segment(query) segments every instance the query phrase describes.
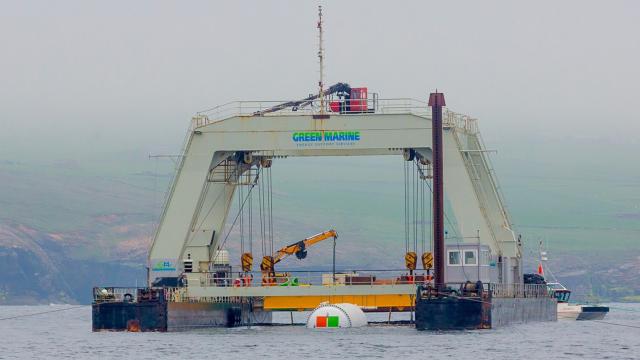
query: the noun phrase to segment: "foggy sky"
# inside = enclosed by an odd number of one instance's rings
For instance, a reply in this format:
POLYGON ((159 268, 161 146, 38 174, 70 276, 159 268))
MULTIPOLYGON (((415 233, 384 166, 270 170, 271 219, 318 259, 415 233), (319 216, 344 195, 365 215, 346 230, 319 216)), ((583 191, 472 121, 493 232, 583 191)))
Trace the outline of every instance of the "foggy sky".
MULTIPOLYGON (((19 158, 57 159, 123 151, 150 152, 177 150, 194 112, 233 100, 298 99, 316 90, 317 74, 316 2, 298 1, 54 1, 0 1, 0 160, 19 158)), ((322 1, 325 8, 326 83, 347 82, 353 86, 367 86, 383 98, 408 97, 425 99, 435 87, 444 92, 450 109, 478 117, 485 137, 496 143, 511 141, 578 141, 606 147, 622 143, 639 149, 640 118, 637 107, 640 85, 640 4, 636 1, 454 1, 322 1)))

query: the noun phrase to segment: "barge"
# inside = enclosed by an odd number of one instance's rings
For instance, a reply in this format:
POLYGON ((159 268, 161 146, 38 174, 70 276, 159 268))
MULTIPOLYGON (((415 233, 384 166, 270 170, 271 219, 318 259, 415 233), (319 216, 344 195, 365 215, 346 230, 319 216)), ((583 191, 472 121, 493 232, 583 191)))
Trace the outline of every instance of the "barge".
MULTIPOLYGON (((556 300, 523 283, 521 240, 514 231, 475 119, 444 108, 444 94, 433 93, 429 102, 406 99, 383 99, 366 88, 339 83, 316 95, 300 100, 274 103, 245 101, 229 104, 198 113, 193 117, 148 257, 148 287, 140 289, 125 290, 107 287, 94 288, 93 330, 175 331, 205 327, 223 327, 271 323, 271 311, 313 310, 322 303, 351 303, 369 311, 415 311, 417 329, 492 328, 512 321, 556 320, 548 309, 556 300), (305 276, 275 271, 276 255, 262 248, 260 268, 254 270, 252 244, 259 241, 274 246, 271 198, 271 167, 283 158, 314 156, 394 156, 405 163, 405 268, 403 272, 387 273, 360 272, 340 274, 334 271, 305 276), (449 238, 445 249, 443 200, 445 192, 457 227, 451 223, 448 230, 456 235, 449 238), (233 265, 225 249, 228 241, 241 241, 240 265, 233 265), (425 239, 427 219, 426 206, 434 227, 433 238, 425 239), (234 200, 238 205, 238 212, 229 217, 234 200), (232 229, 244 236, 230 236, 232 229), (433 209, 427 204, 433 197, 433 209), (225 229, 228 217, 232 225, 225 229)), ((307 256, 305 247, 295 252, 299 260, 307 256)))

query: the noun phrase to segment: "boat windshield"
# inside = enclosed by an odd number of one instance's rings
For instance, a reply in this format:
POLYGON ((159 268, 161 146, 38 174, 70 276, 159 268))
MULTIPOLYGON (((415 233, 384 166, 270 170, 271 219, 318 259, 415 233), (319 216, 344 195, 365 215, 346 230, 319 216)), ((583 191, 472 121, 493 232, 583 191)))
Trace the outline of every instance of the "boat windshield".
POLYGON ((553 295, 559 303, 565 303, 569 302, 570 294, 571 296, 571 291, 567 290, 553 290, 553 295))

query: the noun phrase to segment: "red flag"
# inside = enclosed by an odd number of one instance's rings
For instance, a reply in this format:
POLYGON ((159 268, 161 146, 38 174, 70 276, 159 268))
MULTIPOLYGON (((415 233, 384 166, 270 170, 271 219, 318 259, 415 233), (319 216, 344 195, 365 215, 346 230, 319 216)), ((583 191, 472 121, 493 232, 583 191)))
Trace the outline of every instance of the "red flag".
POLYGON ((539 263, 538 269, 538 273, 539 275, 544 276, 544 271, 541 263, 539 263))

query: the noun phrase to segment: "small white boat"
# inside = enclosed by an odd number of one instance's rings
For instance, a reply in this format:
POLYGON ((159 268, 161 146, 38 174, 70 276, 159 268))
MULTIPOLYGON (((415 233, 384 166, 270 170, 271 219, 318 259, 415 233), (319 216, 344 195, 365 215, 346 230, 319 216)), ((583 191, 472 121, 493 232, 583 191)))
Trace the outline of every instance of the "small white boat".
POLYGON ((593 305, 573 304, 569 303, 571 291, 559 283, 548 283, 549 290, 556 299, 557 301, 557 314, 558 320, 603 320, 609 311, 609 307, 603 306, 593 305))
POLYGON ((609 307, 596 305, 576 304, 569 303, 571 294, 571 291, 561 284, 549 270, 547 266, 543 266, 548 260, 547 253, 543 248, 543 244, 540 240, 540 261, 538 267, 537 274, 530 274, 530 281, 537 283, 546 283, 550 292, 557 300, 557 316, 558 320, 603 320, 609 311, 609 307), (546 282, 545 277, 545 271, 550 279, 554 280, 554 282, 546 282))

